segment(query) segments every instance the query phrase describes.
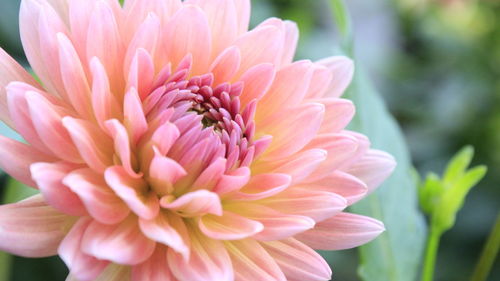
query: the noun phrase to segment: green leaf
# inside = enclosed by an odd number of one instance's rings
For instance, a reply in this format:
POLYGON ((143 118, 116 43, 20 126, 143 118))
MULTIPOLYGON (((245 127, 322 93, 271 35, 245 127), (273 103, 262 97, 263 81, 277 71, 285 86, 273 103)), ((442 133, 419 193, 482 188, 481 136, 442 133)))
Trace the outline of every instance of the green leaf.
POLYGON ((454 181, 462 177, 465 171, 469 165, 471 161, 474 154, 474 150, 472 146, 466 146, 459 151, 451 160, 444 173, 443 178, 443 183, 448 187, 453 184, 454 181))
POLYGON ((416 184, 411 175, 412 168, 409 153, 401 131, 393 117, 388 112, 381 98, 366 77, 361 67, 357 63, 357 71, 352 85, 346 97, 351 99, 356 105, 357 113, 349 128, 369 136, 373 147, 389 152, 395 157, 398 164, 393 174, 379 189, 362 201, 357 203, 351 207, 352 211, 380 219, 385 224, 386 232, 369 244, 360 247, 361 262, 359 272, 363 280, 370 281, 414 281, 417 275, 426 236, 425 225, 422 214, 418 211, 416 184))

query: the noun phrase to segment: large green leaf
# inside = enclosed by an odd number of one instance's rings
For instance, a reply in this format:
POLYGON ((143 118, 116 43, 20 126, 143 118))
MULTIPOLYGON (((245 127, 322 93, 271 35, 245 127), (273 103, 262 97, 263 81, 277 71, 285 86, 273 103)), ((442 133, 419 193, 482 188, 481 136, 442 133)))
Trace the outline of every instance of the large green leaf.
POLYGON ((359 274, 365 281, 412 281, 416 280, 424 245, 426 233, 423 217, 418 209, 416 184, 411 173, 412 168, 409 154, 401 131, 397 124, 386 108, 383 101, 357 64, 357 71, 352 85, 346 96, 356 104, 357 113, 349 128, 369 136, 373 147, 389 152, 395 157, 398 164, 392 176, 375 192, 362 201, 352 206, 351 211, 377 218, 384 222, 386 230, 382 235, 372 242, 360 248, 360 260, 359 274))

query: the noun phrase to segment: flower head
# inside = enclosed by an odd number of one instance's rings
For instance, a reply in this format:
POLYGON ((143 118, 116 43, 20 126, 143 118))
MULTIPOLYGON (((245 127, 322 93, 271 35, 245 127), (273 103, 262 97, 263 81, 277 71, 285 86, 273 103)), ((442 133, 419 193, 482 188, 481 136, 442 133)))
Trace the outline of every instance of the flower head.
POLYGON ((353 63, 346 57, 333 57, 318 62, 292 61, 298 36, 295 23, 273 18, 248 31, 250 0, 127 0, 122 8, 116 0, 22 0, 20 20, 21 37, 30 64, 41 81, 40 85, 4 52, 0 51, 0 118, 22 135, 26 144, 0 136, 0 167, 22 182, 40 190, 40 194, 17 203, 0 207, 0 248, 18 255, 37 257, 59 254, 70 269, 68 280, 130 280, 134 281, 195 280, 329 280, 331 273, 328 265, 313 249, 333 250, 354 247, 367 242, 383 231, 383 224, 370 218, 343 212, 347 206, 359 200, 381 183, 394 168, 393 158, 388 154, 370 149, 367 137, 344 129, 355 113, 351 101, 338 98, 352 79, 353 63))

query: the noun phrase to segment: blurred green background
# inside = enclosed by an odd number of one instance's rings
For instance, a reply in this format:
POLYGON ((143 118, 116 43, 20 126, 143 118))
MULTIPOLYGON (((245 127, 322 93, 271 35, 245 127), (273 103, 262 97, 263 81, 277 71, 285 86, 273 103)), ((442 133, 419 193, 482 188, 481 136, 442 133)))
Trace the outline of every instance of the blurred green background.
MULTIPOLYGON (((453 229, 445 234, 442 240, 436 271, 436 281, 469 280, 485 240, 493 224, 500 207, 500 8, 500 0, 346 0, 352 17, 357 55, 386 101, 392 114, 396 117, 402 127, 411 150, 414 165, 422 175, 430 171, 441 173, 447 161, 458 149, 466 144, 472 144, 477 151, 473 164, 486 164, 490 170, 483 181, 471 191, 453 229)), ((339 41, 327 0, 253 0, 252 26, 271 16, 292 20, 298 23, 301 35, 297 58, 319 59, 334 54, 339 41)), ((12 281, 64 280, 68 271, 58 258, 29 259, 15 257, 10 268, 12 281)), ((20 0, 0 0, 0 46, 25 65, 27 65, 20 42, 17 19, 20 0)), ((332 267, 336 281, 352 281, 359 280, 356 274, 357 260, 356 249, 327 254, 332 267)), ((500 265, 498 258, 488 281, 500 280, 500 265)), ((9 179, 5 175, 1 177, 0 185, 5 186, 9 179)))

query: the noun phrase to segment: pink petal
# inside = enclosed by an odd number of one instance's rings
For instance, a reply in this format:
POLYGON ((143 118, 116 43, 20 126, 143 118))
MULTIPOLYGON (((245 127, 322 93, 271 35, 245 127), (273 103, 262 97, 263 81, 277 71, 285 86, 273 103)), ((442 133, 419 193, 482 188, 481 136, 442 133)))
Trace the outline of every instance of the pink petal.
POLYGON ((112 92, 118 93, 123 91, 123 64, 124 48, 118 25, 117 19, 111 5, 104 1, 97 1, 92 11, 87 31, 86 54, 88 60, 96 56, 101 62, 106 70, 107 75, 108 75, 112 92))
POLYGON ((224 175, 223 174, 214 188, 214 192, 218 193, 219 195, 223 195, 238 190, 248 183, 250 176, 250 169, 246 167, 241 167, 229 172, 224 175))
POLYGON ((324 220, 333 216, 347 207, 347 202, 343 197, 334 193, 321 191, 316 191, 303 188, 292 187, 272 197, 266 199, 262 201, 263 204, 276 210, 283 213, 310 217, 317 222, 324 220))
POLYGON ((140 96, 140 100, 143 100, 151 93, 155 71, 155 67, 151 56, 144 48, 138 48, 134 56, 129 70, 127 82, 127 89, 135 88, 128 91, 135 91, 134 95, 140 96))
POLYGON ((248 29, 250 18, 250 13, 251 9, 250 4, 250 0, 235 0, 234 2, 235 4, 238 22, 238 34, 245 33, 248 29))
POLYGON ((314 281, 331 280, 332 272, 327 263, 320 255, 310 248, 302 243, 292 238, 281 240, 282 241, 262 242, 261 245, 277 263, 289 281, 298 281, 309 280, 314 281))
POLYGON ((182 218, 181 218, 175 214, 170 214, 166 212, 161 212, 155 219, 149 220, 139 219, 139 226, 146 237, 163 244, 173 249, 182 255, 184 259, 189 260, 190 244, 189 235, 185 224, 182 218))
POLYGON ((379 150, 370 149, 361 159, 348 169, 348 173, 362 180, 368 187, 368 192, 372 191, 377 187, 387 178, 391 175, 396 166, 396 163, 394 157, 387 153, 379 150))
POLYGON ((192 4, 191 3, 198 5, 203 10, 207 17, 208 23, 211 30, 212 40, 212 52, 217 55, 228 46, 236 39, 238 32, 238 21, 235 4, 233 0, 191 0, 186 3, 192 4))
POLYGON ((340 195, 346 199, 349 206, 356 202, 365 197, 367 193, 368 189, 365 183, 353 176, 347 173, 340 171, 336 171, 332 173, 327 175, 320 179, 318 179, 309 183, 304 183, 300 185, 300 186, 309 190, 320 191, 332 192, 340 195))
POLYGON ((115 153, 119 158, 123 167, 127 172, 130 177, 139 178, 142 176, 142 173, 137 173, 136 171, 138 164, 131 151, 129 136, 127 131, 125 127, 116 119, 105 121, 105 125, 111 137, 113 138, 114 142, 115 153))
POLYGON ((263 281, 286 281, 287 279, 275 261, 265 250, 259 243, 251 239, 227 242, 226 243, 226 247, 230 255, 235 275, 235 280, 244 281, 252 281, 256 280, 263 281))
POLYGON ((274 210, 261 204, 237 202, 231 203, 233 202, 224 204, 224 209, 241 215, 245 217, 259 222, 264 225, 264 230, 253 236, 253 238, 262 241, 269 241, 283 239, 305 231, 314 227, 315 223, 313 219, 303 216, 286 214, 274 210))
POLYGON ((181 216, 190 217, 196 216, 200 216, 208 214, 222 215, 222 208, 219 196, 215 193, 205 190, 200 190, 196 191, 187 193, 172 201, 169 197, 163 197, 161 201, 161 206, 168 209, 173 211, 177 211, 181 216))
POLYGON ((113 164, 113 152, 111 139, 107 136, 95 125, 86 120, 71 118, 73 117, 66 117, 62 119, 62 123, 71 136, 72 141, 78 150, 81 156, 89 166, 91 168, 97 172, 102 173, 109 166, 113 164))
POLYGON ((214 60, 211 65, 209 69, 214 76, 214 84, 218 85, 227 81, 230 81, 231 79, 236 73, 240 66, 241 59, 241 55, 239 50, 240 49, 234 46, 231 46, 220 53, 214 60))
POLYGON ((125 95, 124 106, 124 123, 131 137, 131 144, 137 144, 143 135, 147 132, 148 128, 148 124, 142 107, 142 103, 138 94, 135 88, 131 88, 125 95))
POLYGON ((57 35, 59 54, 59 60, 62 79, 65 90, 68 94, 68 98, 75 110, 85 119, 91 119, 92 114, 92 110, 90 98, 90 88, 80 59, 72 43, 68 37, 62 33, 58 33, 57 35))
POLYGON ((124 220, 130 214, 130 209, 123 202, 106 184, 101 175, 88 168, 72 171, 63 179, 63 183, 79 196, 91 216, 101 223, 106 224, 116 224, 124 220))
POLYGON ((380 221, 364 216, 348 213, 341 213, 327 220, 320 222, 312 229, 299 234, 294 237, 314 249, 319 250, 341 250, 356 247, 369 242, 383 232, 385 229, 383 225, 380 221))
POLYGON ((178 253, 170 248, 168 251, 168 264, 175 277, 180 281, 230 281, 234 280, 233 273, 233 269, 230 259, 223 242, 207 238, 193 229, 190 230, 191 244, 190 260, 186 260, 178 253))
POLYGON ((311 82, 305 98, 315 99, 319 99, 323 97, 328 89, 333 75, 331 71, 326 67, 322 65, 316 64, 314 66, 314 71, 311 78, 311 82))
POLYGON ((155 193, 148 190, 148 184, 141 178, 131 177, 122 166, 113 166, 105 170, 105 180, 110 187, 130 208, 130 209, 140 217, 146 219, 152 219, 158 214, 160 206, 159 205, 159 201, 155 193))
POLYGON ((75 216, 83 216, 87 213, 83 204, 79 197, 65 185, 62 182, 63 178, 69 173, 79 167, 71 163, 59 162, 56 163, 36 163, 30 166, 32 177, 38 186, 47 203, 59 210, 67 214, 75 216))
POLYGON ((199 7, 191 5, 185 5, 179 10, 178 10, 168 22, 165 28, 163 38, 176 38, 176 40, 171 40, 165 41, 166 46, 166 55, 174 67, 188 54, 192 55, 193 59, 192 74, 201 74, 207 71, 211 50, 211 41, 210 30, 206 16, 199 7))
POLYGON ((25 200, 15 203, 0 206, 0 250, 8 252, 16 255, 28 257, 45 257, 57 254, 57 248, 65 235, 64 230, 70 221, 70 217, 56 210, 45 203, 41 195, 35 195, 25 200))
POLYGON ((106 268, 94 281, 130 281, 130 267, 116 264, 111 264, 106 267, 106 268))
POLYGON ((271 174, 259 174, 252 177, 247 185, 244 186, 239 192, 235 194, 230 196, 231 200, 256 200, 272 196, 283 191, 291 184, 292 178, 286 174, 282 174, 275 173, 271 174))
POLYGON ((53 154, 66 161, 76 163, 81 163, 83 162, 70 136, 65 128, 64 128, 62 120, 67 113, 65 109, 60 107, 55 106, 38 93, 29 91, 25 94, 28 105, 31 118, 35 129, 43 143, 53 152, 53 154))
POLYGON ((334 98, 326 98, 314 100, 325 105, 325 114, 324 121, 321 126, 319 133, 337 133, 344 129, 348 125, 352 119, 355 113, 355 108, 353 103, 349 100, 334 98))
POLYGON ((255 65, 265 63, 277 64, 281 57, 284 42, 276 38, 282 38, 282 31, 274 26, 266 26, 264 27, 257 28, 247 33, 245 33, 236 40, 234 44, 236 46, 240 49, 242 59, 240 68, 237 76, 239 76, 255 65), (255 44, 255 42, 259 42, 259 44, 255 44))
POLYGON ((37 85, 36 81, 32 78, 30 74, 24 70, 24 68, 20 65, 1 48, 0 49, 0 120, 4 122, 8 125, 12 127, 13 123, 9 116, 9 112, 7 104, 7 93, 5 88, 10 82, 15 81, 21 81, 33 85, 37 85))
POLYGON ((312 75, 314 71, 314 65, 309 61, 305 60, 295 62, 284 67, 277 72, 273 83, 267 94, 262 99, 261 103, 259 103, 257 114, 257 118, 262 120, 283 107, 292 107, 296 106, 302 102, 306 94, 310 84, 312 75), (290 81, 299 81, 300 79, 301 83, 290 83, 290 81))
POLYGON ((225 158, 219 157, 214 161, 206 168, 201 173, 196 180, 192 185, 191 190, 196 190, 201 189, 212 190, 223 175, 225 173, 227 160, 225 158))
POLYGON ((176 161, 168 157, 162 156, 156 149, 155 155, 152 161, 149 170, 149 176, 148 181, 152 187, 158 195, 162 196, 170 194, 174 191, 174 184, 181 178, 187 175, 187 173, 181 165, 176 161))
POLYGON ((147 18, 149 14, 154 13, 158 16, 162 24, 163 24, 178 10, 182 7, 181 0, 151 0, 147 1, 139 0, 126 0, 124 4, 125 24, 125 29, 133 35, 136 29, 140 28, 140 24, 147 18))
POLYGON ((164 247, 157 246, 155 251, 149 259, 143 263, 132 267, 131 277, 131 281, 175 281, 174 277, 168 265, 167 256, 167 249, 164 247))
POLYGON ((88 255, 84 253, 80 249, 84 232, 93 220, 89 218, 81 218, 71 229, 60 245, 58 251, 59 255, 69 268, 72 275, 73 275, 81 281, 93 281, 106 267, 109 263, 109 261, 100 260, 88 255))
POLYGON ((354 64, 352 60, 346 57, 340 56, 336 56, 328 58, 318 61, 317 63, 325 66, 331 70, 333 75, 333 78, 330 83, 329 89, 326 94, 326 96, 331 97, 340 97, 343 93, 350 83, 353 77, 354 71, 354 64))
POLYGON ((264 63, 253 66, 249 69, 243 74, 239 80, 244 83, 244 87, 240 100, 242 107, 243 107, 253 100, 262 98, 268 91, 272 84, 275 76, 275 65, 268 63, 264 63))
POLYGON ((294 57, 298 42, 299 36, 299 31, 296 23, 291 21, 284 21, 285 31, 285 40, 284 44, 285 48, 284 48, 281 61, 281 65, 286 65, 292 63, 294 57))
POLYGON ((56 160, 52 157, 40 152, 32 147, 23 143, 10 139, 0 135, 0 168, 17 180, 31 187, 36 187, 36 183, 32 180, 29 167, 32 163, 39 162, 48 162, 56 160))
POLYGON ((154 251, 156 243, 144 236, 140 230, 135 218, 131 217, 117 225, 109 225, 101 224, 96 221, 92 221, 85 231, 83 235, 81 248, 84 253, 91 255, 99 259, 108 260, 118 264, 135 265, 142 263, 150 257, 154 251))
POLYGON ((258 233, 264 229, 264 227, 261 223, 244 217, 224 210, 222 216, 207 215, 202 217, 199 221, 198 226, 203 233, 209 237, 218 240, 240 240, 258 233))
POLYGON ((166 155, 179 137, 180 135, 179 129, 173 123, 167 122, 160 126, 154 133, 152 137, 153 142, 155 143, 159 150, 162 155, 166 155))
POLYGON ((324 110, 324 105, 317 103, 306 103, 299 106, 278 112, 268 118, 269 122, 261 125, 261 127, 257 127, 258 134, 268 134, 273 136, 273 141, 263 156, 263 160, 268 160, 279 159, 290 155, 302 149, 316 134, 323 120, 324 110))

